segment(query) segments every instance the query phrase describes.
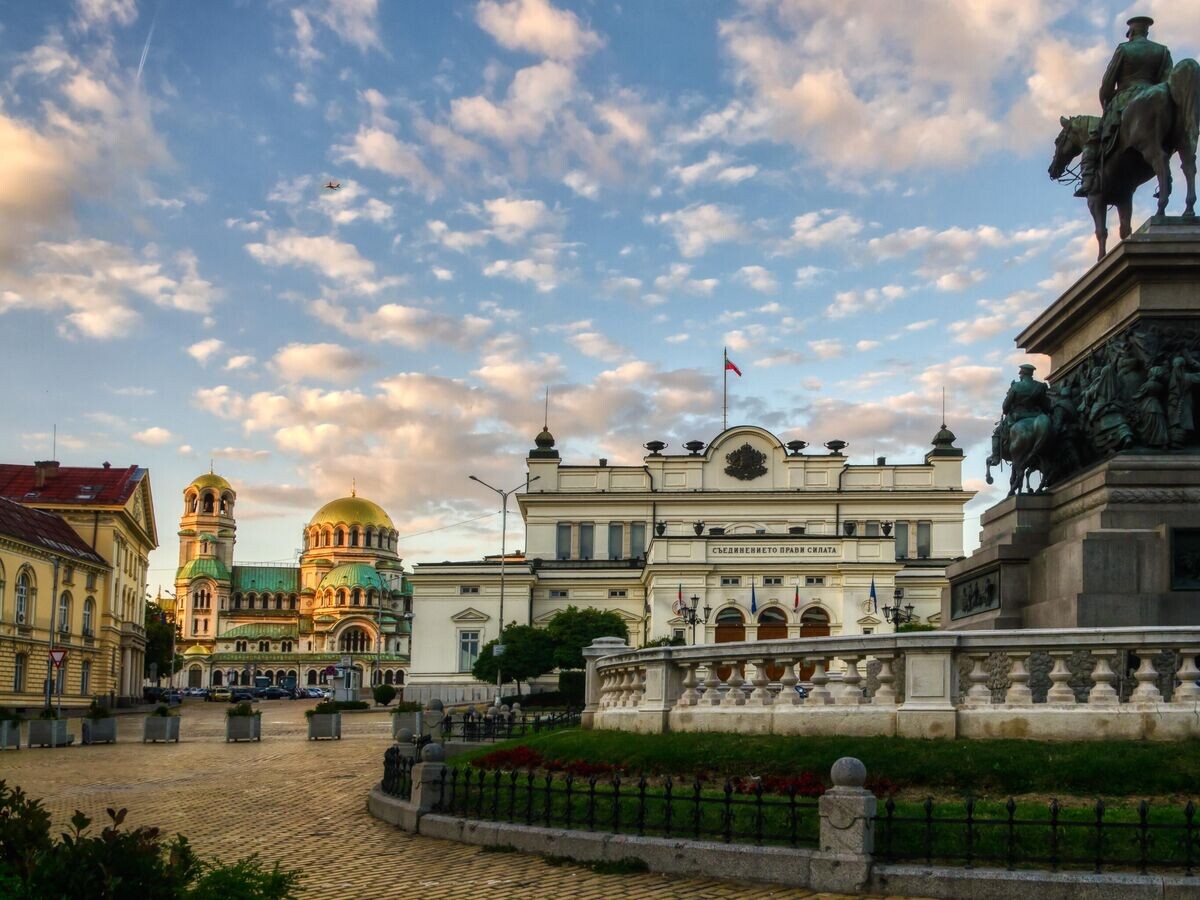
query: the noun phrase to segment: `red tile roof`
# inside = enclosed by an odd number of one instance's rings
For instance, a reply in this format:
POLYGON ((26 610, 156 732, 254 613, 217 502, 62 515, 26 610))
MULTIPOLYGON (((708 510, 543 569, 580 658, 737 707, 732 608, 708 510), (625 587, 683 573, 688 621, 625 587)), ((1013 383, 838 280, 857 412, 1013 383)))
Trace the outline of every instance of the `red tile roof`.
POLYGON ((51 464, 43 487, 37 488, 37 467, 33 465, 0 464, 0 495, 23 503, 36 505, 49 504, 121 506, 127 502, 145 474, 145 470, 136 466, 125 468, 101 467, 64 467, 51 464))
POLYGON ((92 550, 65 520, 58 515, 24 506, 20 503, 9 499, 0 498, 0 533, 59 554, 90 562, 107 565, 104 559, 92 550))

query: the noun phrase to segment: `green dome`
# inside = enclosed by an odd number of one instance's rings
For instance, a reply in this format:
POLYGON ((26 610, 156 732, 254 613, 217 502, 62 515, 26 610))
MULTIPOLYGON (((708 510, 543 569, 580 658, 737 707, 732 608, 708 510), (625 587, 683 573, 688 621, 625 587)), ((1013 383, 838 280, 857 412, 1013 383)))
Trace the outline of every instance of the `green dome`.
POLYGON ((193 480, 189 486, 200 489, 209 488, 213 488, 219 491, 233 491, 229 482, 223 477, 211 472, 202 474, 193 480))
POLYGON ((361 588, 381 591, 385 590, 384 584, 378 573, 372 566, 362 563, 347 563, 336 567, 326 574, 320 583, 319 590, 323 590, 327 588, 361 588))
POLYGON ((382 527, 394 529, 393 521, 382 508, 373 502, 357 496, 339 498, 326 504, 312 518, 310 525, 339 524, 382 527))
POLYGON ((191 581, 198 578, 207 577, 215 580, 228 582, 231 576, 229 570, 222 561, 214 557, 199 557, 189 561, 179 568, 176 577, 176 581, 191 581))

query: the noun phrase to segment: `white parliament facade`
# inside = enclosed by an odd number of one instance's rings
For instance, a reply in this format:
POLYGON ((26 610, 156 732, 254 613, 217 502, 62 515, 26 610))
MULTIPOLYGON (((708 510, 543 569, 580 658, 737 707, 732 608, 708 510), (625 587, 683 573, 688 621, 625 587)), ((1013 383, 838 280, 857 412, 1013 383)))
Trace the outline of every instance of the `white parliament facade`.
MULTIPOLYGON (((517 497, 526 532, 526 550, 505 558, 504 622, 541 626, 567 605, 615 610, 626 620, 633 646, 666 636, 702 643, 868 633, 888 628, 882 611, 899 589, 920 623, 938 624, 946 564, 963 556, 964 506, 975 494, 962 488, 963 453, 944 424, 921 463, 851 464, 835 440, 826 452, 807 452, 803 441, 784 442, 762 427, 731 426, 707 445, 689 441, 678 454, 653 441, 640 465, 563 464, 549 431, 540 433, 526 463, 531 484, 517 497), (691 628, 676 611, 679 596, 710 609, 708 619, 691 628)), ((473 700, 493 696, 495 687, 478 684, 469 673, 480 648, 500 631, 500 558, 482 560, 417 564, 412 573, 414 637, 406 699, 473 700)))

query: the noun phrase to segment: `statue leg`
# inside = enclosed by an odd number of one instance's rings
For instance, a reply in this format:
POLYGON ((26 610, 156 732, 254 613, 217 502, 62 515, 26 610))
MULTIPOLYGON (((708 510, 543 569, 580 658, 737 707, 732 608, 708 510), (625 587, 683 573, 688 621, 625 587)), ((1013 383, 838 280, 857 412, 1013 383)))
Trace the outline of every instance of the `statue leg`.
POLYGON ((1094 221, 1095 231, 1098 244, 1098 259, 1103 259, 1106 253, 1107 237, 1107 208, 1101 194, 1090 194, 1088 198, 1088 205, 1094 221))
POLYGON ((1190 218, 1195 216, 1195 204, 1197 199, 1196 190, 1196 175, 1197 169, 1195 152, 1189 152, 1181 150, 1179 154, 1183 173, 1185 178, 1187 189, 1185 210, 1182 216, 1190 218))
POLYGON ((1119 220, 1119 236, 1123 240, 1131 236, 1131 232, 1132 196, 1130 195, 1121 200, 1116 204, 1119 220))
POLYGON ((1165 214, 1170 195, 1172 178, 1170 173, 1169 158, 1159 145, 1152 145, 1142 152, 1144 157, 1154 170, 1158 184, 1158 190, 1156 195, 1158 199, 1156 215, 1161 216, 1165 214))

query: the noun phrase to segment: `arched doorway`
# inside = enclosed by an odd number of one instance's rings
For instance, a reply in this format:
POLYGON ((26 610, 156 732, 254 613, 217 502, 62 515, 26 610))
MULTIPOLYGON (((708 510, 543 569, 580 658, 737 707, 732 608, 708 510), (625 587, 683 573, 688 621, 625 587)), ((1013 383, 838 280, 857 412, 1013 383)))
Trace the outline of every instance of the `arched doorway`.
POLYGON ((311 669, 307 673, 306 680, 307 686, 315 686, 317 683, 317 672, 311 669))
MULTIPOLYGON (((760 641, 787 639, 788 633, 787 614, 781 609, 777 607, 769 607, 762 610, 757 619, 757 632, 756 639, 760 641)), ((783 666, 775 665, 768 665, 767 670, 767 677, 771 682, 779 681, 783 676, 785 670, 783 666)))
MULTIPOLYGON (((820 608, 814 607, 804 611, 801 616, 801 622, 800 637, 824 637, 830 635, 830 621, 828 613, 820 608)), ((816 667, 809 666, 801 666, 800 679, 807 682, 810 678, 816 667)))
POLYGON ((198 665, 192 665, 188 671, 188 688, 200 688, 202 681, 202 668, 198 665))
MULTIPOLYGON (((714 639, 714 643, 737 642, 745 641, 745 619, 741 611, 735 607, 729 607, 718 612, 715 620, 716 624, 714 639)), ((718 670, 718 677, 723 681, 727 680, 732 671, 732 666, 721 666, 718 670)), ((744 668, 739 665, 739 672, 744 676, 744 668)))
POLYGON ((219 669, 212 672, 211 681, 212 686, 218 687, 222 685, 223 679, 223 674, 219 669))

